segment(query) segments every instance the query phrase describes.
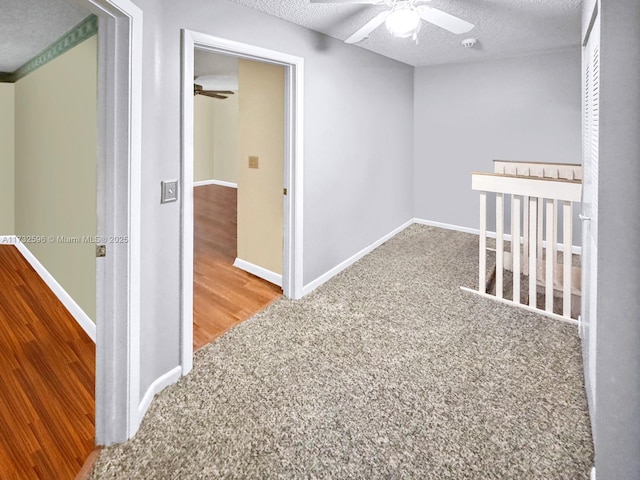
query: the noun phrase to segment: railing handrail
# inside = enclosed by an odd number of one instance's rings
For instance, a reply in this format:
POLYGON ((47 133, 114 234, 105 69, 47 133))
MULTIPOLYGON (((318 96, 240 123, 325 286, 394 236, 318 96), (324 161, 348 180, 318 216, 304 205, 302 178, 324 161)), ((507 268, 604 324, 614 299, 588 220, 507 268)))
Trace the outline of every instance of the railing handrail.
POLYGON ((581 200, 582 188, 582 181, 559 178, 535 177, 508 174, 477 172, 472 172, 472 190, 479 191, 536 197, 567 201, 578 202, 581 200))
POLYGON ((573 180, 579 180, 583 178, 583 169, 580 164, 558 163, 553 163, 530 161, 522 161, 494 160, 494 164, 493 173, 509 174, 511 175, 537 177, 542 178, 559 178, 573 180))
POLYGON ((494 159, 493 162, 496 163, 519 164, 528 164, 543 165, 553 167, 553 166, 572 167, 582 167, 582 164, 555 162, 551 163, 547 162, 532 161, 512 160, 506 160, 494 159))

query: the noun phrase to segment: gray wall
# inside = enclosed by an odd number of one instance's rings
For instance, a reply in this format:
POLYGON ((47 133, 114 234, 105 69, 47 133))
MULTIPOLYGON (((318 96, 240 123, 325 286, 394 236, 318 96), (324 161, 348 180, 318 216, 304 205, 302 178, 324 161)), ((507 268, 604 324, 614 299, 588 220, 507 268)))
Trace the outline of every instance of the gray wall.
MULTIPOLYGON (((473 63, 416 68, 414 89, 415 103, 414 119, 415 163, 414 179, 415 216, 422 219, 478 229, 479 194, 471 189, 471 171, 493 171, 492 159, 581 163, 581 112, 580 49, 576 48, 565 52, 473 63)), ((578 243, 579 237, 577 233, 573 243, 578 243)))
POLYGON ((182 1, 134 0, 144 10, 144 63, 142 199, 143 217, 141 353, 141 395, 153 380, 179 364, 179 203, 159 205, 160 180, 180 177, 180 29, 184 28, 305 57, 304 238, 304 282, 308 283, 412 217, 412 158, 413 68, 225 0, 190 0, 182 1))
POLYGON ((596 467, 598 480, 613 480, 638 479, 640 474, 640 215, 637 210, 640 205, 640 51, 640 3, 636 0, 601 1, 601 54, 599 176, 598 276, 596 382, 596 467))

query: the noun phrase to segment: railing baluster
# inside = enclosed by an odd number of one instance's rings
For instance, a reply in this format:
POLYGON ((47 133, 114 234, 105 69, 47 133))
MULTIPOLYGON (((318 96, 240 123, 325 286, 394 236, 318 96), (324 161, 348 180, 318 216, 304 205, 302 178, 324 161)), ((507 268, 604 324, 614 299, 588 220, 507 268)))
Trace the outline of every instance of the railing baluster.
POLYGON ((486 203, 487 193, 483 191, 480 194, 480 229, 479 252, 479 291, 482 293, 486 293, 486 232, 487 216, 486 203))
POLYGON ((537 285, 536 278, 537 262, 536 258, 537 250, 537 240, 538 236, 536 227, 537 217, 537 212, 538 200, 534 197, 529 198, 529 237, 530 241, 529 262, 529 305, 534 308, 536 308, 537 298, 537 285))
POLYGON ((573 211, 572 202, 565 201, 563 205, 563 241, 564 245, 563 254, 563 316, 571 319, 572 271, 572 252, 573 230, 573 211))
POLYGON ((522 267, 522 271, 524 275, 528 275, 528 271, 529 251, 529 196, 524 196, 523 199, 523 252, 522 267))
POLYGON ((545 291, 545 309, 549 312, 553 312, 554 295, 554 267, 556 262, 557 232, 557 204, 555 200, 547 199, 546 202, 546 268, 545 291))
POLYGON ((536 275, 540 275, 541 281, 544 277, 542 276, 543 254, 543 238, 544 204, 544 198, 539 197, 537 200, 537 248, 536 252, 537 258, 536 271, 536 275))
POLYGON ((504 244, 504 194, 498 192, 496 195, 496 298, 503 298, 503 278, 504 244))
POLYGON ((576 166, 532 164, 524 168, 495 165, 496 173, 472 173, 472 189, 480 193, 480 212, 479 293, 505 303, 517 305, 525 309, 539 312, 550 317, 577 323, 573 318, 572 291, 577 290, 574 276, 576 269, 572 266, 573 202, 580 202, 582 187, 580 180, 566 180, 572 177, 581 178, 582 172, 576 166), (495 291, 491 296, 487 291, 488 269, 488 249, 487 220, 494 215, 487 210, 487 195, 495 194, 495 238, 495 291), (558 251, 560 234, 565 239, 566 247, 561 268, 558 251), (514 276, 512 284, 505 293, 505 270, 510 270, 514 276), (555 296, 562 295, 562 313, 556 309, 555 296), (505 245, 505 237, 510 238, 510 245, 505 245), (505 219, 505 208, 509 213, 510 219, 505 219), (522 275, 528 276, 523 285, 522 275))
POLYGON ((513 284, 513 291, 512 300, 515 302, 520 303, 520 221, 521 197, 517 195, 512 195, 512 199, 511 210, 512 214, 511 219, 511 244, 512 262, 513 284))

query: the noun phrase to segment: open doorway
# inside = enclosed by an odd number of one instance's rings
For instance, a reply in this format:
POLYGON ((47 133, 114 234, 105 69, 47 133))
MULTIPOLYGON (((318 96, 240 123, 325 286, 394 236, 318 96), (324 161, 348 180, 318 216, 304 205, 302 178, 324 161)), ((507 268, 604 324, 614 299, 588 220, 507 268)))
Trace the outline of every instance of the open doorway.
MULTIPOLYGON (((199 51, 230 56, 242 61, 247 60, 280 67, 284 78, 284 89, 283 134, 284 144, 282 169, 278 179, 282 227, 280 266, 263 268, 267 271, 281 270, 280 279, 269 278, 271 282, 280 283, 284 294, 291 298, 300 298, 302 293, 302 90, 303 60, 300 58, 195 32, 183 30, 183 95, 182 220, 182 289, 182 355, 183 374, 187 373, 192 366, 194 332, 193 328, 194 306, 194 146, 194 97, 195 53, 199 51)), ((258 166, 260 162, 259 155, 238 153, 238 158, 246 157, 248 169, 250 157, 258 156, 258 166)), ((237 259, 242 260, 242 240, 238 239, 237 259)), ((250 268, 236 260, 235 265, 241 265, 246 271, 250 268)))
POLYGON ((281 296, 283 241, 284 107, 284 67, 196 49, 194 69, 194 199, 194 274, 193 349, 197 350, 262 309, 281 296), (252 162, 243 161, 250 156, 252 162))
MULTIPOLYGON (((31 331, 29 348, 45 360, 34 363, 35 356, 19 364, 30 371, 36 383, 19 382, 29 392, 24 396, 13 393, 25 409, 36 403, 47 413, 37 420, 28 420, 30 439, 36 427, 40 443, 29 451, 44 465, 50 452, 61 446, 69 449, 71 461, 65 462, 57 452, 49 465, 37 468, 20 457, 21 467, 46 476, 64 476, 63 468, 74 470, 88 448, 123 440, 135 433, 139 420, 137 333, 138 308, 140 115, 141 70, 136 66, 141 60, 141 12, 128 0, 79 0, 78 15, 86 19, 23 66, 2 76, 12 82, 12 106, 13 142, 19 149, 12 162, 20 167, 11 173, 12 181, 20 186, 16 193, 20 221, 7 232, 22 255, 14 263, 37 289, 21 288, 21 295, 29 299, 19 304, 40 332, 31 331), (51 395, 37 397, 45 383, 36 379, 43 374, 54 383, 55 393, 63 392, 63 382, 75 382, 61 403, 51 395), (89 363, 78 354, 79 324, 88 336, 80 338, 93 361, 89 363), (63 418, 66 408, 82 417, 79 432, 63 418), (52 337, 74 352, 61 354, 47 350, 52 337), (61 375, 55 376, 47 361, 62 360, 61 375), (52 429, 58 422, 81 448, 52 429), (96 243, 105 243, 107 256, 96 259, 96 243), (79 398, 86 402, 96 407, 86 410, 78 407, 79 398), (118 245, 106 239, 118 236, 128 239, 118 245)), ((43 2, 31 6, 27 16, 15 15, 16 22, 23 18, 45 20, 51 27, 62 15, 63 3, 43 2)), ((11 408, 13 445, 21 443, 15 428, 18 416, 11 408)), ((24 28, 27 35, 38 29, 24 28)))

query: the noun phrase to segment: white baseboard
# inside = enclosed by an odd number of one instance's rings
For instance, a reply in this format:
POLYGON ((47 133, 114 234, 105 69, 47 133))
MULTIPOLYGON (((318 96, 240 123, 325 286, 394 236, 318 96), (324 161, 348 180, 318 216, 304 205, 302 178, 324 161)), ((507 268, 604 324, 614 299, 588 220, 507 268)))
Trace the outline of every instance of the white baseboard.
POLYGON ((56 296, 67 309, 81 327, 94 342, 96 342, 96 325, 86 314, 82 309, 40 262, 21 241, 14 237, 14 244, 22 255, 33 268, 56 296))
POLYGON ((194 188, 195 187, 209 185, 216 185, 228 187, 233 188, 238 188, 238 184, 236 183, 235 183, 212 179, 212 180, 197 181, 193 183, 194 188))
POLYGON ((382 244, 390 239, 414 223, 414 220, 409 220, 389 233, 342 262, 303 287, 303 295, 306 295, 325 283, 339 273, 347 268, 382 244))
MULTIPOLYGON (((479 229, 465 227, 449 224, 427 220, 415 218, 413 223, 431 226, 478 235, 480 234, 479 229)), ((582 251, 582 247, 574 245, 572 247, 572 253, 575 254, 581 255, 582 251)), ((492 238, 496 238, 496 232, 492 231, 487 231, 487 237, 492 238)), ((559 251, 564 251, 564 243, 558 243, 557 247, 559 251)), ((511 234, 504 234, 504 240, 511 241, 511 234)), ((543 240, 543 248, 546 248, 546 240, 543 240)), ((523 243, 523 239, 521 236, 521 243, 523 243)))
POLYGON ((413 223, 418 224, 430 226, 467 233, 479 235, 479 229, 477 229, 444 223, 417 218, 413 218, 413 223))
POLYGON ((153 399, 155 395, 162 391, 163 389, 179 380, 182 374, 182 369, 180 365, 175 367, 158 378, 150 385, 139 404, 138 411, 138 426, 133 430, 137 430, 153 399))
POLYGON ((245 271, 263 279, 278 286, 282 287, 282 275, 271 271, 246 261, 239 258, 236 258, 233 265, 234 266, 245 271))
POLYGON ((590 474, 590 480, 596 480, 596 466, 592 467, 590 474))

